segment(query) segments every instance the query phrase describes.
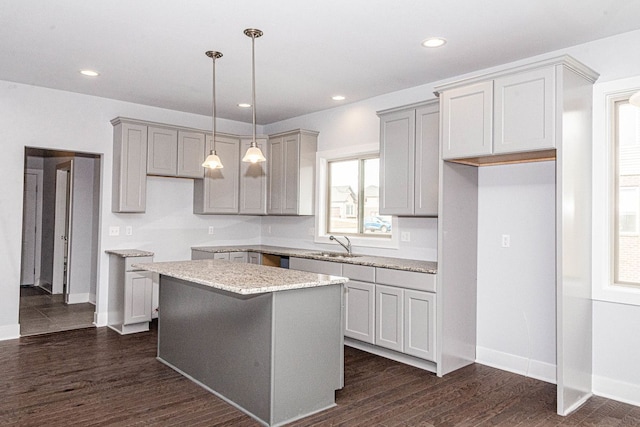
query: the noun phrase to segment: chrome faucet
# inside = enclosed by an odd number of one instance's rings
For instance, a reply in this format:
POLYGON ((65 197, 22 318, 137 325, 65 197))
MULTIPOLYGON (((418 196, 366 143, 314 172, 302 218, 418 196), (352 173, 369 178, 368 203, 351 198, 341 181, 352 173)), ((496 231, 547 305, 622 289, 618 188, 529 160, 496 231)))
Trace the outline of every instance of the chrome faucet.
POLYGON ((351 256, 352 254, 352 248, 351 243, 348 237, 346 236, 342 236, 346 239, 347 243, 346 245, 339 241, 335 236, 331 235, 329 237, 330 240, 335 241, 339 244, 346 250, 348 255, 351 256))

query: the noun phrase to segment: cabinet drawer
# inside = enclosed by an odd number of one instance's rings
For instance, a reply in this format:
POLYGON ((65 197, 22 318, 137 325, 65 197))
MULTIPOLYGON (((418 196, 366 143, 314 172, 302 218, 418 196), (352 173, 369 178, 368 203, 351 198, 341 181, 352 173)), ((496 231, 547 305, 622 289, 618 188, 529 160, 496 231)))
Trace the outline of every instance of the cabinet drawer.
POLYGON ((342 275, 350 279, 368 282, 375 282, 375 267, 359 265, 347 264, 343 264, 342 271, 342 275))
POLYGON ((132 267, 132 264, 136 264, 147 263, 153 262, 153 258, 154 257, 151 256, 147 257, 126 257, 125 260, 125 271, 139 271, 139 269, 137 268, 132 267))
POLYGON ((376 268, 376 283, 390 285, 405 288, 432 292, 436 292, 436 275, 432 274, 408 271, 383 268, 376 268))

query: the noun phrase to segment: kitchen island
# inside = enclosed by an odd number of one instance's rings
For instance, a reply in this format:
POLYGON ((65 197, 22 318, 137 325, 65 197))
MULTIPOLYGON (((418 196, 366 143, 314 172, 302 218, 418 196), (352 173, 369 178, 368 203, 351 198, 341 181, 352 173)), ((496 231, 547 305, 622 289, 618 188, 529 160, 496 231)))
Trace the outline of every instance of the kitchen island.
POLYGON ((214 260, 191 261, 135 264, 135 267, 160 274, 158 349, 158 359, 264 424, 271 426, 281 425, 336 405, 334 391, 343 387, 343 286, 347 278, 256 265, 214 260))

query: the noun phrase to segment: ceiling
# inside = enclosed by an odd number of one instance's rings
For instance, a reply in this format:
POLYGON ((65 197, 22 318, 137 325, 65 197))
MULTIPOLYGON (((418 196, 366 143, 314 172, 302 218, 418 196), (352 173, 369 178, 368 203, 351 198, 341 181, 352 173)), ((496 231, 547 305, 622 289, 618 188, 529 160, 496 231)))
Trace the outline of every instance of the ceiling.
POLYGON ((634 0, 316 0, 190 0, 186 1, 170 0, 0 0, 0 80, 24 83, 205 115, 211 115, 212 62, 203 52, 218 49, 225 55, 216 62, 217 116, 250 123, 252 110, 237 107, 238 102, 251 102, 251 39, 243 34, 245 27, 264 30, 264 36, 256 40, 256 112, 258 124, 266 124, 339 105, 330 96, 343 94, 347 103, 439 80, 640 28, 640 1, 634 0), (431 36, 442 36, 449 42, 439 49, 423 49, 419 42, 431 36), (85 68, 97 70, 101 76, 92 79, 78 73, 85 68))

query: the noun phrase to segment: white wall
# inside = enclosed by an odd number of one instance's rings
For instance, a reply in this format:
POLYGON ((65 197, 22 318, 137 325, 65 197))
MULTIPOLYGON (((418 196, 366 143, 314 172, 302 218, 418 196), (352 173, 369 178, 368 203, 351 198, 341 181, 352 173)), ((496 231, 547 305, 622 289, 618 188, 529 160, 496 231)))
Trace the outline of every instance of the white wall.
MULTIPOLYGON (((0 210, 2 217, 0 224, 0 273, 4 279, 0 283, 0 340, 19 336, 18 316, 21 245, 23 179, 25 146, 102 154, 101 184, 102 194, 100 213, 98 280, 97 310, 106 315, 108 273, 108 259, 104 249, 133 247, 155 251, 157 260, 186 259, 190 257, 189 247, 197 245, 235 242, 237 238, 252 243, 260 243, 260 218, 201 216, 192 214, 192 181, 184 179, 149 178, 147 200, 147 214, 115 214, 110 211, 113 131, 110 119, 121 116, 210 130, 211 117, 195 115, 72 93, 0 81, 0 138, 2 142, 5 167, 0 185, 0 210), (108 237, 108 228, 112 225, 123 225, 120 237, 108 237), (132 225, 134 232, 132 236, 124 236, 124 225, 132 225), (212 237, 207 234, 208 225, 214 225, 216 232, 212 237)), ((251 125, 218 119, 218 131, 238 134, 251 134, 251 125)), ((99 324, 105 324, 107 318, 98 319, 99 324)))

